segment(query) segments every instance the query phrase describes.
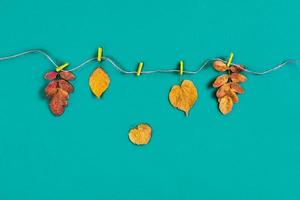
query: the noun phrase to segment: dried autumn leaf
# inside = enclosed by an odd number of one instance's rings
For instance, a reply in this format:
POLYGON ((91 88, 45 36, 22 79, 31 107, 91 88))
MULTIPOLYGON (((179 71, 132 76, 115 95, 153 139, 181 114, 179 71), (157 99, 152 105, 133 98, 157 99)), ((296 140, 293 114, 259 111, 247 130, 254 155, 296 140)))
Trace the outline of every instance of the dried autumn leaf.
POLYGON ((74 90, 73 86, 68 81, 61 79, 62 80, 58 80, 58 87, 64 90, 69 93, 72 93, 74 90))
POLYGON ((226 65, 227 64, 219 60, 218 60, 213 63, 213 67, 218 71, 221 71, 222 72, 227 70, 228 68, 228 66, 226 65))
POLYGON ((53 71, 46 73, 44 77, 46 80, 53 80, 57 77, 58 73, 53 71))
POLYGON ((226 91, 231 88, 230 87, 229 83, 227 83, 225 84, 220 87, 219 88, 216 93, 216 95, 219 99, 220 98, 226 95, 226 91))
POLYGON ((172 105, 176 108, 185 112, 186 116, 188 115, 189 111, 192 107, 196 101, 198 97, 197 89, 194 85, 192 81, 186 80, 184 80, 179 87, 179 85, 176 85, 172 87, 169 93, 169 100, 172 105))
POLYGON ((213 87, 217 88, 223 85, 228 82, 229 76, 230 75, 225 74, 224 75, 218 76, 214 82, 213 85, 213 87))
POLYGON ((63 114, 64 110, 64 106, 65 108, 68 104, 67 99, 68 101, 69 95, 66 91, 65 91, 59 88, 58 88, 56 93, 53 96, 50 101, 49 105, 50 109, 53 114, 58 116, 62 114, 63 114))
POLYGON ((90 88, 94 95, 98 98, 100 98, 103 93, 105 92, 108 87, 110 83, 110 79, 108 75, 106 73, 102 68, 99 67, 94 70, 89 79, 89 84, 90 88))
POLYGON ((225 115, 231 112, 233 105, 233 101, 229 96, 225 96, 219 99, 219 109, 222 113, 223 114, 225 115))
POLYGON ((233 91, 237 93, 242 94, 244 93, 244 89, 237 83, 230 83, 230 87, 233 91))
POLYGON ((230 76, 232 82, 245 82, 247 80, 246 76, 243 75, 238 73, 232 73, 230 76))
POLYGON ((150 126, 146 124, 141 124, 134 128, 129 131, 129 138, 132 143, 138 145, 143 145, 148 144, 151 138, 152 132, 152 130, 150 126))
POLYGON ((237 66, 230 66, 230 68, 229 68, 231 72, 236 73, 237 73, 241 72, 245 70, 243 66, 241 65, 237 66))
POLYGON ((48 84, 45 89, 45 93, 48 98, 50 98, 57 92, 57 88, 58 84, 57 85, 58 81, 56 80, 54 80, 49 83, 48 84))
POLYGON ((230 97, 233 101, 235 103, 236 103, 240 100, 239 99, 236 93, 231 89, 230 89, 226 91, 226 95, 230 97))
POLYGON ((68 71, 63 71, 59 73, 60 77, 65 80, 69 81, 75 79, 75 76, 72 72, 68 71))

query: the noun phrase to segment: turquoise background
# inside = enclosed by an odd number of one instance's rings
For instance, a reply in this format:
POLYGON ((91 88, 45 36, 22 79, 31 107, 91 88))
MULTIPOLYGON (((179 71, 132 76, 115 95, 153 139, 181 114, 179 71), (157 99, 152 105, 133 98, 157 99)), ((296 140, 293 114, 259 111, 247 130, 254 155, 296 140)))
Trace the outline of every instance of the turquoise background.
MULTIPOLYGON (((290 64, 285 68, 264 76, 248 75, 249 80, 243 85, 246 91, 230 115, 222 116, 218 111, 213 89, 208 84, 219 74, 211 68, 193 76, 186 75, 182 78, 193 80, 198 89, 199 98, 188 118, 168 104, 169 88, 180 80, 178 74, 166 74, 144 75, 140 77, 120 75, 109 63, 101 63, 111 78, 111 85, 101 100, 97 100, 92 96, 88 87, 88 76, 98 64, 94 63, 76 71, 75 92, 71 95, 68 108, 62 117, 55 117, 49 112, 47 102, 42 95, 46 82, 43 78, 44 73, 52 69, 51 65, 42 55, 29 55, 13 60, 0 62, 1 75, 0 122, 0 200, 10 200, 111 199, 115 200, 156 199, 224 199, 228 200, 279 199, 300 200, 300 129, 299 125, 300 71, 299 64, 290 64), (141 122, 147 122, 153 127, 153 136, 149 145, 139 148, 128 141, 128 130, 141 122)), ((99 0, 75 1, 44 1, 30 0, 24 1, 0 0, 0 57, 36 47, 45 49, 60 63, 68 61, 74 66, 95 55, 98 46, 104 47, 104 55, 111 56, 129 70, 135 70, 139 61, 145 61, 144 70, 176 68, 179 60, 183 59, 188 70, 196 69, 205 59, 228 55, 231 51, 235 52, 235 62, 245 64, 249 69, 264 70, 288 58, 300 58, 299 0, 280 1, 196 0, 107 1, 99 0)))

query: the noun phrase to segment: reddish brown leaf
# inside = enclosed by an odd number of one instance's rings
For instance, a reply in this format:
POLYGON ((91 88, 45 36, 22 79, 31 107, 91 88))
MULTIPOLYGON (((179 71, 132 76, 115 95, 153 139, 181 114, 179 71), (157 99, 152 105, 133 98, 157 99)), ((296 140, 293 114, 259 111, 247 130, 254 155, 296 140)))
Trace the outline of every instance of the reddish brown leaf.
POLYGON ((53 114, 58 116, 59 115, 63 114, 64 110, 64 104, 65 104, 63 100, 58 96, 60 95, 54 95, 52 99, 50 101, 49 105, 50 109, 53 114))
POLYGON ((233 91, 237 93, 242 94, 244 93, 244 89, 237 83, 230 83, 230 87, 233 91))
POLYGON ((61 78, 66 80, 69 81, 75 79, 75 75, 71 72, 67 71, 63 71, 59 73, 59 74, 61 78))
POLYGON ((223 62, 218 60, 213 63, 213 67, 218 71, 221 71, 222 72, 227 70, 228 68, 228 66, 223 62))
POLYGON ((57 77, 58 73, 53 71, 46 73, 44 77, 46 80, 53 80, 57 77))
POLYGON ((215 81, 214 80, 213 87, 215 87, 216 88, 221 86, 225 84, 226 83, 227 83, 229 77, 226 73, 225 75, 218 76, 215 81))
POLYGON ((45 93, 48 98, 51 98, 57 91, 58 81, 56 80, 51 81, 48 85, 47 85, 45 89, 45 93))
POLYGON ((233 83, 234 82, 244 82, 248 79, 243 75, 238 73, 232 73, 230 76, 230 77, 233 83))
POLYGON ((230 89, 230 87, 228 83, 223 85, 217 90, 216 95, 219 99, 220 98, 224 97, 226 95, 226 91, 230 89))
POLYGON ((58 84, 59 88, 63 89, 64 90, 69 93, 72 93, 74 90, 73 86, 68 82, 65 80, 62 79, 58 81, 58 84))
POLYGON ((244 71, 244 67, 241 65, 237 66, 230 66, 230 68, 229 68, 231 72, 236 73, 238 73, 244 71))

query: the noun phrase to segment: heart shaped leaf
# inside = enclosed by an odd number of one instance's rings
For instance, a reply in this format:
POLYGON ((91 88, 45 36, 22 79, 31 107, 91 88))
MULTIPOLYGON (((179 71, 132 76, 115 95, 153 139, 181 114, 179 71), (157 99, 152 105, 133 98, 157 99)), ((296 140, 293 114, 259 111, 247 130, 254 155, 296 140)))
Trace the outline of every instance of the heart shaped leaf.
POLYGON ((197 89, 194 85, 192 81, 188 80, 183 80, 185 81, 182 81, 181 85, 176 85, 172 87, 169 93, 169 100, 172 105, 176 108, 185 112, 186 116, 188 116, 189 110, 192 108, 198 97, 197 89))
POLYGON ((152 131, 151 127, 147 124, 140 124, 135 128, 131 129, 129 133, 129 140, 134 144, 139 145, 143 145, 148 144, 151 138, 152 132, 152 131))

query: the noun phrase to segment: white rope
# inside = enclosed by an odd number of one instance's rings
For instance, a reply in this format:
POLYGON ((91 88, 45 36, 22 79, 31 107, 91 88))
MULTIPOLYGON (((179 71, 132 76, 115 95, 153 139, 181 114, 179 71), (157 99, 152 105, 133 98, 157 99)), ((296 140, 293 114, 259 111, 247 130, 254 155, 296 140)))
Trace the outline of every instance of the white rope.
MULTIPOLYGON (((8 56, 2 57, 0 57, 0 61, 2 61, 12 59, 29 54, 36 53, 42 54, 45 58, 51 62, 55 67, 59 66, 54 60, 46 51, 38 49, 33 49, 31 50, 25 51, 23 52, 8 56)), ((263 75, 277 70, 289 64, 290 63, 300 63, 300 60, 294 59, 289 59, 269 69, 262 71, 253 71, 248 69, 244 69, 245 72, 248 73, 256 75, 263 75)), ((136 74, 136 71, 129 71, 127 70, 123 67, 115 62, 112 58, 103 56, 101 59, 105 61, 107 61, 115 68, 120 72, 124 74, 136 74)), ((217 59, 209 59, 204 62, 199 68, 193 71, 183 71, 184 74, 196 74, 203 70, 206 66, 214 61, 219 60, 225 62, 223 63, 227 63, 227 61, 220 58, 215 58, 217 59)), ((143 71, 142 70, 141 74, 165 73, 178 73, 181 71, 177 69, 157 69, 159 70, 143 71)), ((77 66, 67 70, 62 70, 65 71, 74 71, 79 69, 83 67, 92 62, 97 61, 97 57, 93 57, 91 58, 84 61, 84 62, 77 66)), ((241 67, 240 65, 233 63, 231 63, 231 65, 239 67, 241 67)))
POLYGON ((29 54, 36 53, 42 54, 43 55, 56 67, 58 66, 54 60, 52 59, 48 53, 42 50, 38 49, 34 49, 26 51, 23 52, 8 56, 2 57, 0 57, 0 61, 12 59, 22 56, 29 54))

